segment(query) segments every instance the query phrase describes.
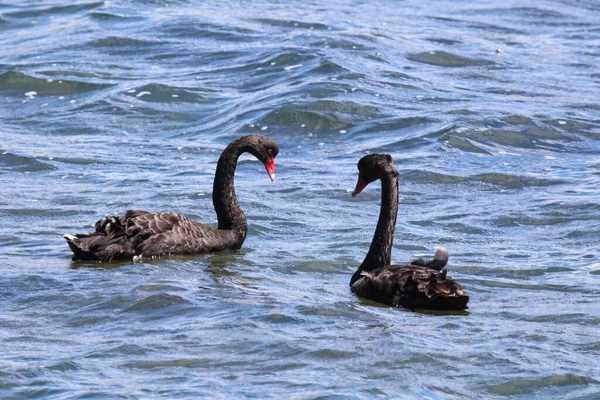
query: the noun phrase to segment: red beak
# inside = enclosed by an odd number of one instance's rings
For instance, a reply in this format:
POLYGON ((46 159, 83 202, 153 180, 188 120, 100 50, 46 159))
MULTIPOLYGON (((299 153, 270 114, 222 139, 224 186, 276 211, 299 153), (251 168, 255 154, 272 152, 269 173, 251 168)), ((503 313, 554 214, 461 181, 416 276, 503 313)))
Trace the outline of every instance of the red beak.
POLYGON ((360 193, 367 185, 367 184, 362 178, 359 173, 359 175, 358 180, 355 187, 354 191, 352 193, 352 197, 354 197, 360 193))
POLYGON ((266 162, 265 161, 265 166, 271 180, 272 181, 276 180, 275 179, 275 159, 276 158, 272 157, 266 162))

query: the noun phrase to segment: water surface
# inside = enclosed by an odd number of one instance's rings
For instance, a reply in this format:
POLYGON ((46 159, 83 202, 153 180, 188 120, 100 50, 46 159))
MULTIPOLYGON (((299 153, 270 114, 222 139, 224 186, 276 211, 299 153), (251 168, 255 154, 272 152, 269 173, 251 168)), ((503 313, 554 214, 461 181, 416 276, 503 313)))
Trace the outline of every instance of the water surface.
POLYGON ((460 399, 464 398, 593 399, 600 397, 600 259, 599 255, 600 117, 600 7, 595 2, 533 1, 524 6, 509 2, 481 1, 402 2, 133 1, 16 1, 0 4, 0 297, 0 390, 3 398, 386 398, 460 399), (270 182, 261 164, 249 156, 241 159, 236 176, 236 192, 251 226, 244 248, 236 252, 103 265, 72 262, 62 234, 88 231, 99 217, 130 209, 174 210, 207 223, 216 222, 211 200, 212 180, 219 153, 234 138, 251 133, 268 134, 280 144, 275 183, 270 182), (380 195, 377 183, 352 200, 358 158, 373 151, 391 154, 400 173, 400 204, 393 260, 433 255, 436 245, 450 249, 449 272, 472 296, 468 313, 422 313, 383 307, 353 296, 346 285, 366 253, 376 224, 380 195))

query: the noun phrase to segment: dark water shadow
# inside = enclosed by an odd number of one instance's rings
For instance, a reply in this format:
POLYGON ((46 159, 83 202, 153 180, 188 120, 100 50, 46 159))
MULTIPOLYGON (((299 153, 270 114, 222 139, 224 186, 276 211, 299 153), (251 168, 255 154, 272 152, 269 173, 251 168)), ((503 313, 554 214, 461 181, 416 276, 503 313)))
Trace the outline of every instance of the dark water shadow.
POLYGON ((453 315, 458 316, 467 316, 471 313, 467 310, 441 310, 421 309, 417 309, 398 307, 394 307, 381 303, 376 302, 372 300, 366 299, 356 295, 354 296, 359 300, 360 304, 367 306, 374 306, 382 308, 395 309, 412 312, 425 315, 440 316, 449 316, 453 315))
POLYGON ((159 267, 169 261, 180 261, 183 263, 202 260, 207 268, 222 269, 231 265, 235 265, 244 264, 243 260, 235 256, 247 254, 249 250, 228 250, 216 253, 203 253, 188 255, 175 254, 149 258, 145 258, 134 260, 95 261, 85 260, 73 260, 70 262, 69 269, 91 268, 112 269, 128 266, 133 264, 148 265, 159 267))

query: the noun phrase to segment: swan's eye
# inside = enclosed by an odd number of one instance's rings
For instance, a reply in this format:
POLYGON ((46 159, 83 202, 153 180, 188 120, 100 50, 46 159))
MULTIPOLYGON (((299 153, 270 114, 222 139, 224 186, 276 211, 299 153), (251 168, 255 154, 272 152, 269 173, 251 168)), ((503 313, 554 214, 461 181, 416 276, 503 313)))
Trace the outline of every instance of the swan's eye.
POLYGON ((268 152, 269 156, 272 156, 273 154, 272 148, 271 150, 269 147, 268 152))

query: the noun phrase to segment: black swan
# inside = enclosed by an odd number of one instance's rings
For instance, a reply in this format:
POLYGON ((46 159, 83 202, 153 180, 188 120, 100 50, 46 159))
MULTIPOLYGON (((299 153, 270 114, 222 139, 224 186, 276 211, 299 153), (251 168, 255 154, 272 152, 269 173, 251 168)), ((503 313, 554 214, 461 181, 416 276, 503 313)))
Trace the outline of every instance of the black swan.
POLYGON ((248 135, 232 141, 225 149, 218 160, 213 187, 213 202, 218 220, 217 229, 201 224, 175 212, 151 212, 135 210, 129 210, 122 216, 111 216, 100 219, 95 225, 95 232, 87 234, 65 235, 68 244, 74 255, 72 260, 85 260, 108 261, 122 259, 133 259, 171 254, 192 254, 241 248, 248 230, 246 218, 237 200, 234 188, 234 175, 239 155, 247 151, 263 162, 272 181, 275 179, 274 162, 279 150, 278 146, 270 137, 255 135, 248 135))
POLYGON ((398 207, 398 171, 393 167, 391 155, 373 154, 361 158, 358 164, 359 178, 352 196, 356 196, 370 183, 378 179, 382 181, 382 200, 378 224, 368 253, 364 260, 352 277, 350 282, 351 290, 359 296, 396 307, 447 310, 466 310, 469 297, 463 293, 462 287, 451 279, 444 268, 448 260, 448 251, 444 248, 438 248, 433 260, 427 262, 421 258, 408 264, 390 265, 392 247, 398 207))

